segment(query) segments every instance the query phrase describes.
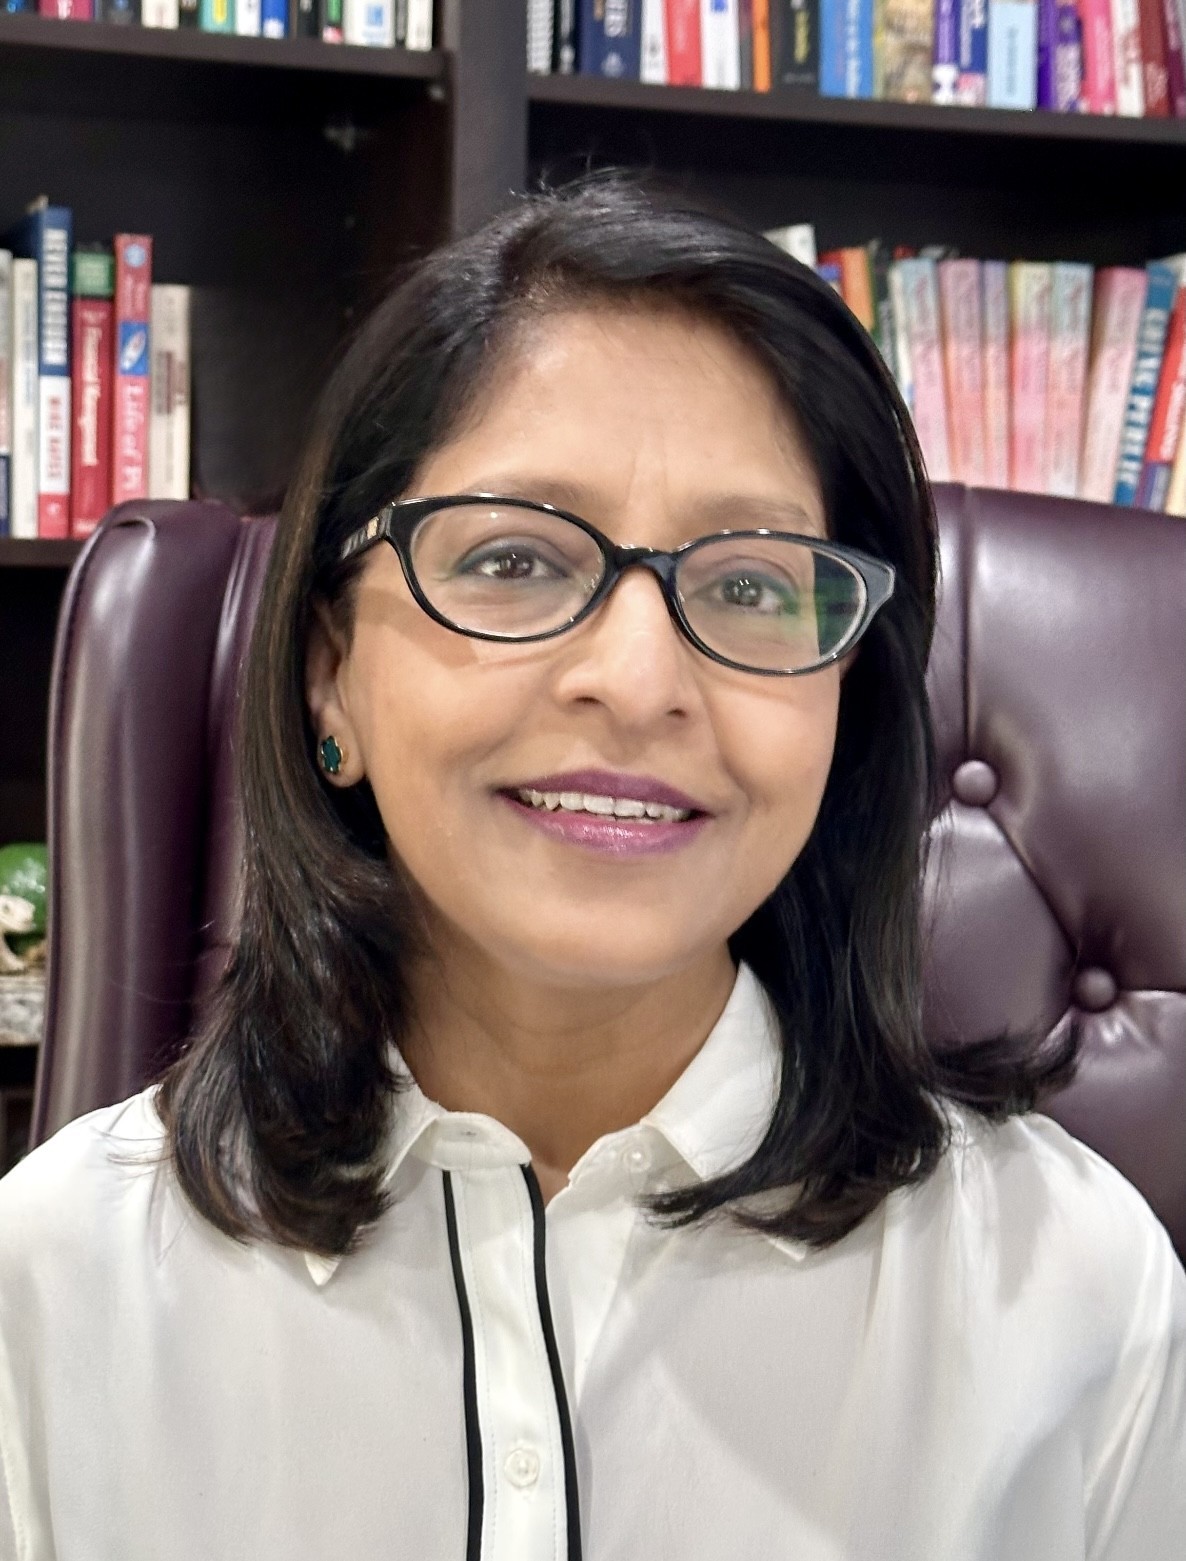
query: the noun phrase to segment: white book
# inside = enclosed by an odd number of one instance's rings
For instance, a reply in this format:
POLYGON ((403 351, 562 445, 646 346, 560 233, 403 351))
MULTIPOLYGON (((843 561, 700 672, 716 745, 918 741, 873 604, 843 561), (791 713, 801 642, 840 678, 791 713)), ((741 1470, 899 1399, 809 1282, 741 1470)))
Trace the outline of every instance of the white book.
POLYGON ((706 87, 736 90, 740 88, 740 46, 738 0, 700 0, 702 85, 706 87))
POLYGON ((10 535, 33 540, 38 534, 39 353, 38 344, 38 269, 36 260, 17 258, 12 262, 12 396, 11 405, 12 453, 10 475, 10 535))
POLYGON ((176 29, 179 25, 179 7, 178 0, 142 0, 141 13, 141 25, 155 28, 176 29))
POLYGON ((151 289, 150 349, 150 394, 148 496, 153 499, 187 499, 190 495, 190 406, 191 400, 190 287, 155 283, 151 289))
MULTIPOLYGON (((433 0, 408 0, 406 33, 404 46, 409 50, 424 51, 431 50, 433 45, 433 0)), ((552 45, 549 40, 549 55, 552 45)))
POLYGON ((765 237, 799 262, 813 269, 817 263, 817 247, 814 226, 809 223, 800 223, 772 229, 765 232, 765 237))
POLYGON ((914 388, 910 340, 907 324, 906 300, 904 284, 899 262, 895 262, 889 267, 888 286, 894 329, 894 370, 900 396, 913 416, 914 409, 914 388))
POLYGON ((262 0, 235 0, 234 14, 235 32, 243 36, 260 36, 262 29, 262 0))
POLYGON ((0 248, 0 536, 9 535, 9 509, 11 441, 11 403, 12 391, 11 346, 12 322, 11 287, 12 253, 0 248))
POLYGON ((641 54, 640 79, 644 82, 654 84, 667 84, 666 0, 642 0, 641 21, 641 54))
POLYGON ((361 46, 390 48, 395 46, 395 11, 394 0, 343 0, 343 21, 344 41, 349 44, 361 46))
POLYGON ((553 8, 551 0, 528 0, 527 17, 527 70, 533 74, 550 74, 553 40, 553 8))
POLYGON ((1117 115, 1140 118, 1144 115, 1144 88, 1140 38, 1139 0, 1111 0, 1111 8, 1114 57, 1114 69, 1117 115))

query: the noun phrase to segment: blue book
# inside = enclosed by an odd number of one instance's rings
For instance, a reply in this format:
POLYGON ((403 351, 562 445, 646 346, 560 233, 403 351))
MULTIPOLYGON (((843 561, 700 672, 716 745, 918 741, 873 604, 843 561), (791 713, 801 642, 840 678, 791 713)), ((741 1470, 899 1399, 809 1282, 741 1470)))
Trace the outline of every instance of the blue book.
POLYGON ((1113 502, 1118 505, 1134 505, 1140 482, 1149 427, 1165 346, 1168 325, 1177 287, 1177 274, 1171 267, 1158 263, 1147 265, 1147 290, 1138 333, 1136 357, 1125 412, 1113 502))
POLYGON ((819 90, 821 95, 850 98, 872 98, 874 89, 873 70, 873 24, 874 0, 820 0, 819 28, 820 38, 819 90))
POLYGON ((263 36, 271 38, 283 38, 287 36, 288 28, 288 0, 261 0, 261 32, 263 36))
POLYGON ((1037 6, 1034 0, 989 0, 987 104, 991 107, 1010 109, 1031 110, 1036 107, 1038 46, 1037 27, 1037 6))
POLYGON ((959 71, 955 98, 960 104, 978 106, 985 104, 987 99, 988 45, 988 0, 960 0, 958 24, 958 61, 959 71))
POLYGON ((38 201, 0 243, 14 255, 38 261, 38 535, 61 539, 69 535, 71 457, 70 262, 73 234, 71 209, 38 201))
POLYGON ((640 0, 584 0, 579 9, 579 25, 578 60, 581 73, 624 79, 638 80, 640 76, 641 52, 640 0))

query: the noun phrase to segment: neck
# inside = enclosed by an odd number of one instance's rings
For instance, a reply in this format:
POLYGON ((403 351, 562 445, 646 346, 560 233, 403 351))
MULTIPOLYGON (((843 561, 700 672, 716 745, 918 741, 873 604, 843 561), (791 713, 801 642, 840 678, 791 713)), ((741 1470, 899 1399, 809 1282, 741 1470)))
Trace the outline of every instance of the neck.
POLYGON ((725 946, 689 966, 640 985, 580 987, 527 979, 500 966, 474 947, 439 948, 412 973, 414 1022, 401 1047, 404 1059, 423 1094, 450 1110, 479 1112, 495 1118, 516 1133, 528 1148, 546 1199, 558 1191, 583 1153, 601 1136, 632 1125, 656 1105, 695 1056, 723 1011, 737 974, 725 946))

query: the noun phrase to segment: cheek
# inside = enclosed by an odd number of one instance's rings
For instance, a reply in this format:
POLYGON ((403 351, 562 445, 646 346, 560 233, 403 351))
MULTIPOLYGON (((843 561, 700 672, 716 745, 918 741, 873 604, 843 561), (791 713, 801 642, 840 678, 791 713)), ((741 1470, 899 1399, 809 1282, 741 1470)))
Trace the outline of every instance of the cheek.
POLYGON ((780 876, 811 833, 828 778, 834 752, 839 704, 839 674, 832 667, 788 687, 784 698, 762 699, 758 709, 738 709, 723 734, 722 746, 731 757, 734 777, 750 803, 749 826, 756 850, 772 850, 781 866, 780 876))

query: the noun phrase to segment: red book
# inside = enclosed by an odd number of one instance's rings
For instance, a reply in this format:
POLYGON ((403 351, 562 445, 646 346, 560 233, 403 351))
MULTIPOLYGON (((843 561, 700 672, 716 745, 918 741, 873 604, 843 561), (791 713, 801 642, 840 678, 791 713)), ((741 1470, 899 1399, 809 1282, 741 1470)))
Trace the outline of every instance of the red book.
POLYGON ((700 0, 665 0, 667 28, 668 70, 668 85, 700 86, 702 82, 700 23, 700 0))
POLYGON ((1144 117, 1168 117, 1170 113, 1168 81, 1166 39, 1163 8, 1163 0, 1139 0, 1139 31, 1144 91, 1144 117))
POLYGON ((60 19, 94 20, 94 0, 39 0, 38 6, 39 14, 60 19))
POLYGON ((111 505, 111 437, 114 312, 111 298, 75 297, 72 303, 73 430, 70 533, 78 539, 90 535, 111 505))
POLYGON ((115 237, 115 296, 112 505, 148 496, 149 385, 150 381, 149 334, 152 237, 126 234, 115 237))
POLYGON ((1166 345, 1153 407, 1142 472, 1136 501, 1139 506, 1164 510, 1173 464, 1181 436, 1186 405, 1186 287, 1179 286, 1167 332, 1166 345))

